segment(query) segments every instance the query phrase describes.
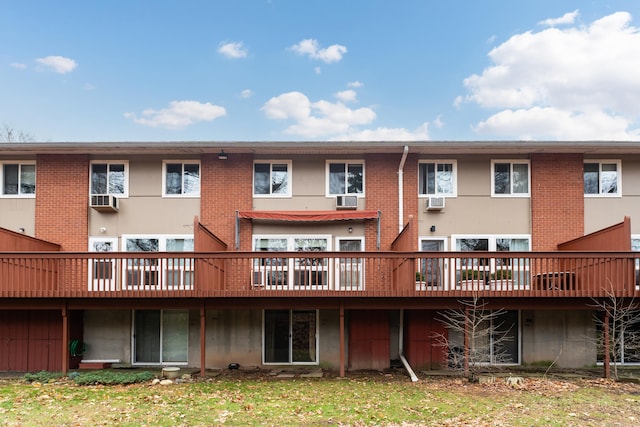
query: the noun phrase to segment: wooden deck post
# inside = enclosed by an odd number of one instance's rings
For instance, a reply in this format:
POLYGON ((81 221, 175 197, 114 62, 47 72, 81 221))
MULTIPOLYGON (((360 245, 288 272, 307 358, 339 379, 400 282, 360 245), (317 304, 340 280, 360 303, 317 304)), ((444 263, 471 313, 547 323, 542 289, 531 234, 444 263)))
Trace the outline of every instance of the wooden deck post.
POLYGON ((469 349, 470 344, 469 333, 469 314, 470 308, 467 306, 465 306, 464 327, 464 355, 463 359, 464 363, 463 364, 464 374, 465 378, 469 379, 469 373, 470 375, 469 367, 470 347, 469 349))
POLYGON ((610 378, 610 339, 609 328, 610 318, 609 313, 605 310, 603 322, 604 346, 604 359, 603 363, 604 371, 604 378, 610 378))
POLYGON ((62 374, 66 376, 68 372, 69 362, 69 332, 68 311, 66 301, 61 309, 62 319, 62 374))
POLYGON ((339 346, 340 360, 340 377, 343 378, 345 377, 345 333, 344 304, 343 302, 340 302, 340 310, 339 314, 340 318, 340 342, 339 346))
POLYGON ((200 310, 200 377, 205 379, 206 371, 206 309, 205 304, 203 301, 200 310))

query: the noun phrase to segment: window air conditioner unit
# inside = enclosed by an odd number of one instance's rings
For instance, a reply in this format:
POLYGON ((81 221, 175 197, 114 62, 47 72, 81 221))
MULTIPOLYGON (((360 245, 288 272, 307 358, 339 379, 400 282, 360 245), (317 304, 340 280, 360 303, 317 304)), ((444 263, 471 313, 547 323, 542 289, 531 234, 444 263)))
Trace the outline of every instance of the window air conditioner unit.
POLYGON ((427 211, 431 211, 442 210, 445 206, 445 198, 443 197, 438 196, 438 197, 431 196, 427 198, 425 205, 425 210, 427 211))
POLYGON ((90 201, 90 207, 98 211, 103 212, 117 212, 119 209, 118 198, 111 195, 92 195, 90 201))
POLYGON ((350 209, 357 209, 357 204, 358 200, 357 196, 337 196, 336 199, 336 209, 340 210, 343 209, 343 210, 350 209))

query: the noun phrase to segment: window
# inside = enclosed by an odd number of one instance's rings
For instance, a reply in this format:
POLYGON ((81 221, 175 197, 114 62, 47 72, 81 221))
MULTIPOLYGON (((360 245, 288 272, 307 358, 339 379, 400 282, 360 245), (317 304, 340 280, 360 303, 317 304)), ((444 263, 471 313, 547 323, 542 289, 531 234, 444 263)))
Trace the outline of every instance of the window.
MULTIPOLYGON (((457 286, 467 290, 475 290, 480 289, 509 290, 520 289, 529 286, 529 262, 527 258, 506 257, 502 258, 489 258, 474 256, 457 260, 456 273, 457 286)), ((526 235, 471 236, 462 236, 452 235, 452 243, 456 251, 469 252, 479 251, 502 252, 527 252, 531 250, 530 241, 530 236, 526 235)))
POLYGON ((364 163, 360 161, 346 162, 327 162, 328 173, 327 176, 328 181, 327 186, 328 192, 327 196, 342 195, 360 195, 364 193, 364 163))
POLYGON ((455 197, 457 192, 456 185, 456 161, 439 161, 435 162, 419 162, 419 195, 439 195, 455 197))
POLYGON ((584 194, 588 196, 621 196, 621 162, 616 160, 602 161, 594 161, 590 160, 584 162, 584 194))
MULTIPOLYGON (((639 344, 640 334, 640 313, 636 311, 628 311, 625 315, 622 311, 618 312, 614 312, 610 317, 609 322, 609 341, 610 359, 611 363, 640 365, 640 348, 639 344)), ((604 363, 604 354, 605 352, 603 334, 604 321, 603 314, 601 311, 599 318, 596 322, 596 336, 599 337, 598 342, 597 362, 601 364, 604 363)))
MULTIPOLYGON (((129 289, 193 289, 193 282, 194 260, 188 257, 164 258, 148 258, 142 257, 127 260, 126 270, 124 276, 125 287, 129 289)), ((128 252, 194 252, 193 236, 128 236, 122 236, 123 251, 128 252)))
POLYGON ((128 163, 123 161, 91 162, 90 190, 92 195, 115 195, 119 197, 128 197, 128 163))
MULTIPOLYGON (((640 253, 635 259, 635 284, 636 290, 640 290, 640 253)), ((636 252, 640 252, 640 236, 634 234, 631 239, 631 250, 636 252)))
POLYGON ((254 196, 266 196, 291 197, 290 173, 291 167, 289 162, 278 161, 278 162, 261 161, 254 163, 254 196))
POLYGON ((36 167, 35 162, 18 162, 16 163, 1 163, 0 186, 0 195, 7 197, 35 197, 36 183, 36 167))
POLYGON ((132 335, 133 343, 133 364, 188 364, 189 310, 134 310, 132 335))
POLYGON ((318 315, 317 310, 281 310, 265 310, 263 320, 263 364, 318 364, 318 315))
POLYGON ((491 162, 492 166, 492 196, 509 196, 528 197, 530 192, 529 186, 530 178, 528 161, 513 161, 495 160, 491 162))
POLYGON ((329 285, 330 264, 328 258, 312 256, 306 252, 324 252, 330 250, 330 236, 254 236, 254 251, 275 252, 304 252, 306 256, 288 258, 276 257, 266 257, 255 260, 252 275, 253 286, 269 289, 304 289, 308 290, 323 289, 328 289, 329 285))
POLYGON ((198 197, 200 194, 200 162, 174 162, 168 161, 164 163, 163 186, 163 194, 166 196, 183 196, 198 197))
MULTIPOLYGON (((479 316, 486 316, 487 320, 479 321, 470 335, 476 334, 470 338, 468 361, 473 363, 484 365, 512 365, 520 363, 520 317, 518 311, 504 311, 490 314, 483 313, 479 316)), ((462 331, 457 327, 449 329, 449 367, 459 367, 464 361, 464 337, 462 331)))

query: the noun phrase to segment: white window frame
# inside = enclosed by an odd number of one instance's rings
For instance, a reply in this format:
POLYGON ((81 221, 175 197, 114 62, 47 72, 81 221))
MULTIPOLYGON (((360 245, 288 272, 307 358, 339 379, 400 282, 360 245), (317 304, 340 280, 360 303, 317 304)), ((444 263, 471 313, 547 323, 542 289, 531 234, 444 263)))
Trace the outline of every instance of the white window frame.
POLYGON ((162 163, 162 197, 167 198, 199 198, 201 191, 202 169, 200 160, 164 160, 162 163), (179 194, 167 194, 167 184, 166 180, 167 172, 167 164, 180 164, 182 167, 181 175, 183 192, 179 194), (198 165, 198 188, 197 192, 184 193, 184 179, 185 175, 184 170, 185 165, 198 165))
MULTIPOLYGON (((616 183, 617 193, 591 193, 589 194, 585 193, 583 188, 584 197, 590 198, 607 197, 622 197, 622 161, 618 159, 584 159, 584 164, 598 164, 598 185, 599 191, 602 191, 602 168, 603 164, 616 164, 616 183)), ((584 172, 583 174, 583 183, 584 181, 584 172)))
POLYGON ((253 167, 253 178, 252 187, 253 197, 258 198, 288 198, 292 197, 292 160, 254 160, 253 167), (269 164, 270 170, 270 183, 273 175, 273 167, 276 165, 287 165, 287 189, 286 193, 272 193, 272 189, 270 185, 268 194, 259 194, 255 193, 255 168, 256 164, 269 164))
MULTIPOLYGON (((441 159, 436 160, 420 160, 418 164, 418 198, 426 198, 432 196, 457 197, 457 160, 441 159), (420 188, 421 176, 421 164, 434 164, 436 176, 435 179, 435 192, 431 193, 422 193, 420 188), (438 173, 437 169, 439 165, 452 165, 452 193, 440 192, 438 190, 438 179, 437 177, 438 173)), ((426 176, 425 179, 426 182, 426 176)))
POLYGON ((37 191, 37 170, 36 161, 28 161, 18 160, 16 161, 4 161, 0 162, 0 198, 35 198, 37 191), (7 165, 18 165, 18 192, 15 194, 8 194, 4 192, 4 185, 5 177, 4 166, 7 165), (34 193, 21 193, 21 183, 20 181, 22 173, 22 166, 34 166, 35 173, 34 182, 35 188, 34 193))
POLYGON ((320 347, 319 343, 320 339, 320 314, 318 309, 285 309, 280 310, 288 310, 289 314, 289 362, 266 362, 266 312, 268 309, 262 309, 262 365, 318 365, 320 362, 320 347), (311 362, 294 362, 292 353, 293 339, 292 335, 293 329, 293 311, 315 311, 315 323, 316 327, 315 334, 315 361, 311 362))
MULTIPOLYGON (((185 258, 183 264, 181 259, 163 258, 159 259, 157 263, 149 263, 145 265, 141 265, 128 261, 123 263, 122 284, 122 289, 145 290, 190 290, 194 289, 194 262, 193 258, 185 258), (139 272, 139 278, 140 282, 136 284, 128 284, 128 272, 139 272), (180 275, 180 280, 175 284, 173 280, 169 280, 169 273, 177 271, 180 275), (158 280, 148 283, 145 279, 145 274, 155 275, 158 280)), ((157 253, 167 252, 167 240, 177 239, 194 240, 194 235, 151 235, 145 234, 143 235, 121 235, 121 248, 122 252, 127 252, 127 241, 135 239, 154 239, 158 240, 158 249, 157 253)))
MULTIPOLYGON (((330 289, 333 279, 334 270, 330 265, 332 260, 328 258, 308 256, 286 258, 282 264, 278 259, 267 255, 263 258, 255 258, 252 273, 252 286, 255 288, 261 288, 275 290, 323 290, 330 289), (320 285, 316 284, 301 285, 296 283, 296 267, 300 267, 303 260, 312 260, 319 259, 322 261, 317 265, 305 266, 310 268, 301 269, 310 273, 317 272, 317 274, 326 274, 326 282, 320 285), (284 283, 277 280, 272 285, 271 276, 274 272, 277 276, 276 279, 280 277, 280 273, 287 278, 284 283)), ((324 234, 292 234, 281 235, 257 234, 252 236, 252 250, 256 253, 256 240, 263 239, 270 239, 275 240, 279 239, 286 240, 287 246, 285 251, 289 252, 300 253, 295 246, 296 239, 314 239, 325 240, 327 244, 327 251, 332 251, 332 236, 324 234)), ((312 282, 311 277, 308 281, 312 282)))
POLYGON ((129 198, 129 162, 126 160, 93 160, 90 162, 89 177, 89 189, 90 195, 107 195, 111 194, 118 198, 129 198), (103 164, 107 165, 107 193, 92 193, 92 185, 93 165, 99 165, 103 164), (122 194, 118 193, 109 193, 109 167, 112 165, 124 165, 124 180, 123 184, 124 188, 122 194))
POLYGON ((521 198, 529 198, 531 193, 531 170, 530 161, 526 159, 495 159, 491 161, 491 196, 494 197, 521 198), (495 168, 496 164, 509 164, 510 170, 510 193, 495 193, 495 168), (513 193, 515 183, 513 177, 514 172, 513 167, 515 165, 523 165, 523 164, 527 166, 527 193, 513 193))
POLYGON ((337 159, 335 160, 327 160, 325 164, 325 171, 326 180, 325 184, 326 192, 326 197, 334 198, 338 196, 355 196, 359 198, 364 198, 366 193, 366 166, 364 160, 354 159, 337 159), (345 164, 345 190, 348 190, 348 179, 346 174, 349 165, 360 165, 362 168, 362 193, 351 193, 347 192, 339 194, 337 193, 331 193, 330 184, 331 186, 330 171, 330 166, 333 164, 345 164))

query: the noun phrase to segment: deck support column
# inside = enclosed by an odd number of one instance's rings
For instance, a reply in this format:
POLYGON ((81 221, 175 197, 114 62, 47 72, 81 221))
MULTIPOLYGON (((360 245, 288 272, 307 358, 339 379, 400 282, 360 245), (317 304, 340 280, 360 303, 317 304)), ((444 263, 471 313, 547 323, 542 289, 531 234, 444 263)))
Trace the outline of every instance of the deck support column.
POLYGON ((345 333, 344 304, 342 301, 340 304, 339 314, 340 344, 339 343, 340 363, 340 377, 343 378, 345 377, 345 333))
POLYGON ((203 301, 200 308, 200 377, 205 379, 206 371, 206 309, 205 304, 203 301))
POLYGON ((464 351, 463 364, 464 374, 465 378, 469 379, 470 372, 469 369, 470 343, 469 334, 470 324, 469 326, 470 318, 470 312, 469 314, 470 308, 467 306, 465 306, 464 327, 464 351))
POLYGON ((66 376, 68 372, 69 362, 69 353, 68 349, 69 343, 69 332, 68 311, 66 301, 61 309, 62 319, 62 374, 66 376))
POLYGON ((610 378, 610 338, 609 329, 610 317, 608 311, 605 311, 604 315, 603 324, 603 329, 604 339, 603 337, 604 345, 604 359, 603 363, 604 373, 604 378, 610 378))

